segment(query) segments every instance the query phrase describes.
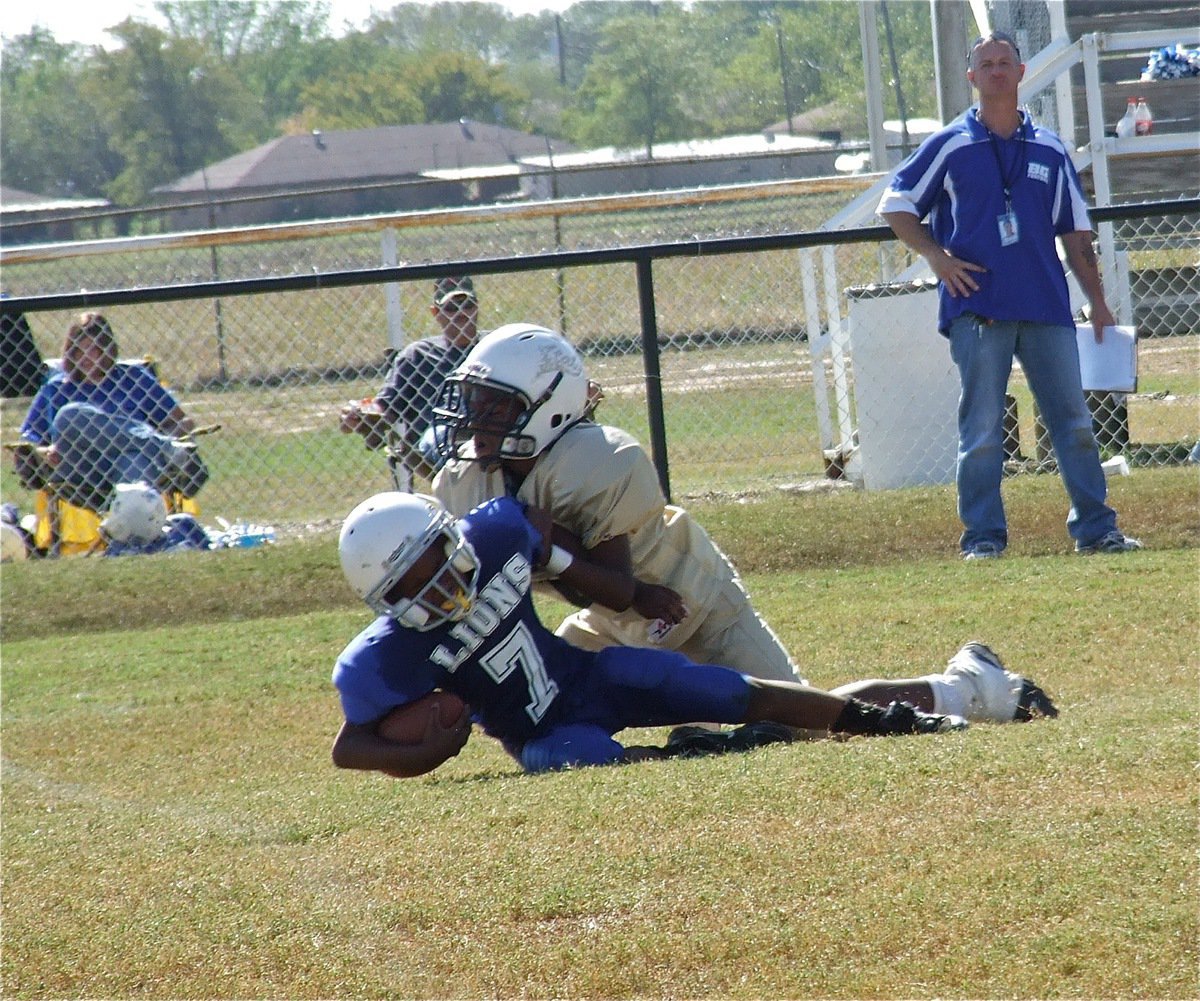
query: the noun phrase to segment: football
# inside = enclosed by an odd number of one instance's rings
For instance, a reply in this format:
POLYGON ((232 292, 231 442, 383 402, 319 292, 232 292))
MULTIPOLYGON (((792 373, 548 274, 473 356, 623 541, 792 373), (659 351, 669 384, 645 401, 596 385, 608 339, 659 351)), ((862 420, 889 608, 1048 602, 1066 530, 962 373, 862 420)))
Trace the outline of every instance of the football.
POLYGON ((436 709, 440 724, 444 727, 450 727, 469 711, 465 702, 451 692, 436 690, 421 698, 392 710, 377 725, 377 734, 389 740, 408 745, 421 744, 425 734, 431 711, 436 709))

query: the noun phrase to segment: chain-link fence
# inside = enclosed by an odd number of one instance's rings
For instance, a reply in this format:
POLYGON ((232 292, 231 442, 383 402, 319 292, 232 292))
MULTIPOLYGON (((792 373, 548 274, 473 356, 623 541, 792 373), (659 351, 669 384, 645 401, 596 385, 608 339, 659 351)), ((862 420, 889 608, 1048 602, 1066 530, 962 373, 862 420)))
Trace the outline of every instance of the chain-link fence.
MULTIPOLYGON (((958 380, 945 339, 935 335, 936 289, 931 283, 904 281, 848 289, 848 321, 830 345, 836 364, 833 395, 841 410, 833 459, 870 488, 948 482, 953 478, 957 442, 955 420, 958 380)), ((1136 385, 1088 386, 1087 400, 1093 415, 1093 428, 1103 459, 1118 459, 1113 468, 1162 466, 1185 461, 1200 432, 1200 343, 1200 283, 1196 267, 1200 217, 1193 213, 1129 218, 1114 221, 1118 274, 1107 283, 1110 302, 1120 321, 1136 330, 1136 385)), ((1054 470, 1055 462, 1048 436, 1018 363, 1011 378, 1006 451, 1008 473, 1054 470)), ((1081 341, 1081 351, 1089 350, 1089 333, 1081 341)))
MULTIPOLYGON (((451 213, 321 236, 316 225, 283 241, 241 231, 178 250, 130 245, 101 254, 85 243, 68 257, 5 261, 5 285, 16 296, 59 294, 59 299, 22 302, 39 351, 48 358, 62 355, 64 334, 81 305, 102 309, 126 359, 149 356, 192 422, 221 429, 196 440, 210 476, 198 496, 202 522, 220 518, 274 525, 279 537, 334 527, 357 500, 394 482, 383 454, 338 427, 344 405, 376 395, 395 350, 437 331, 431 311, 435 275, 468 272, 474 276, 481 330, 522 319, 560 329, 580 348, 605 394, 597 419, 625 428, 654 450, 676 498, 831 483, 834 478, 871 487, 950 480, 956 383, 944 342, 916 295, 868 296, 849 288, 884 285, 906 265, 899 246, 876 229, 846 234, 807 234, 846 201, 846 191, 767 188, 760 196, 659 198, 636 214, 589 206, 451 213), (657 329, 658 372, 647 365, 642 346, 648 318, 657 329), (400 265, 379 274, 330 274, 354 268, 379 268, 380 262, 400 265), (219 290, 186 288, 215 274, 228 283, 219 290), (79 287, 127 290, 79 298, 79 287), (287 286, 259 276, 303 275, 287 286), (558 258, 530 259, 557 247, 570 252, 558 258), (650 403, 662 389, 662 425, 650 403)), ((1141 335, 1137 392, 1106 400, 1098 421, 1107 454, 1121 452, 1133 466, 1180 462, 1198 437, 1200 298, 1196 270, 1200 215, 1192 204, 1113 223, 1130 287, 1129 307, 1141 335)), ((1050 457, 1038 448, 1033 405, 1019 373, 1014 373, 1014 470, 1044 467, 1050 457)), ((25 397, 3 401, 3 441, 14 442, 30 401, 25 397)), ((4 498, 29 511, 33 499, 4 464, 4 498)))

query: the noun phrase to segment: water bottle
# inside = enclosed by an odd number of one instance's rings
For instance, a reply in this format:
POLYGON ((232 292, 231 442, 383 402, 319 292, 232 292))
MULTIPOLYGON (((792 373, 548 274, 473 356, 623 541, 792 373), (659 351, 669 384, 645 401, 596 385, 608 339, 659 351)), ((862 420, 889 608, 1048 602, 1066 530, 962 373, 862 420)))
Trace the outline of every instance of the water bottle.
POLYGON ((241 522, 228 526, 224 532, 218 537, 218 546, 224 548, 251 548, 275 542, 275 527, 241 522))
POLYGON ((275 531, 273 527, 255 524, 245 524, 240 526, 241 530, 235 545, 239 547, 250 548, 275 542, 275 531))
POLYGON ((1118 122, 1116 126, 1116 134, 1118 138, 1127 138, 1136 134, 1137 97, 1130 97, 1127 101, 1127 107, 1123 116, 1118 122))
POLYGON ((1139 97, 1137 103, 1135 114, 1135 134, 1140 136, 1148 135, 1152 132, 1153 124, 1153 117, 1151 111, 1144 98, 1139 97))

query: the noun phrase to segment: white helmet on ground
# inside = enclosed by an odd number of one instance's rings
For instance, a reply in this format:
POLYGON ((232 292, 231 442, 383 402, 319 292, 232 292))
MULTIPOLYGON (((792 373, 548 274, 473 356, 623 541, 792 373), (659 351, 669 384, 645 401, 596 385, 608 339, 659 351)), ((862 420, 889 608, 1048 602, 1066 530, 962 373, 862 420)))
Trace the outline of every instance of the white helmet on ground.
POLYGON ((159 539, 166 524, 167 512, 164 499, 157 489, 145 482, 117 484, 106 517, 100 522, 100 527, 105 536, 111 540, 120 543, 146 544, 159 539))
POLYGON ((384 491, 358 504, 345 520, 339 538, 339 554, 344 574, 353 589, 376 614, 391 616, 404 625, 422 632, 449 621, 463 619, 475 600, 479 564, 476 554, 447 510, 434 498, 417 494, 384 491), (399 582, 434 545, 440 545, 439 560, 426 580, 406 589, 412 594, 395 593, 399 582))
POLYGON ((563 336, 549 329, 527 323, 512 323, 500 327, 480 339, 446 382, 434 412, 434 421, 448 429, 439 447, 451 458, 476 459, 473 437, 477 434, 500 437, 498 455, 484 458, 530 458, 540 454, 570 428, 589 415, 589 385, 581 355, 563 336))

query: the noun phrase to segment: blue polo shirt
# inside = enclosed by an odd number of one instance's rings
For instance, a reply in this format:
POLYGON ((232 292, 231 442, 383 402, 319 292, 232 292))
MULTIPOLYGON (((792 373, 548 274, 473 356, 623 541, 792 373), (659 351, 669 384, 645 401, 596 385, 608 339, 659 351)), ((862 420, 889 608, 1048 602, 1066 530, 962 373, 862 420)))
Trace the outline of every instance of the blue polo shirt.
POLYGON ((53 371, 36 395, 19 431, 22 439, 42 445, 51 444, 54 418, 65 405, 75 403, 90 404, 107 413, 138 419, 157 429, 162 428, 178 404, 172 394, 159 383, 151 371, 146 366, 119 363, 98 383, 69 380, 62 370, 53 371))
POLYGON ((979 119, 974 106, 949 125, 926 140, 897 170, 877 209, 880 214, 901 211, 926 219, 935 242, 958 258, 987 267, 987 273, 972 273, 980 289, 968 296, 954 297, 939 283, 939 330, 945 334, 954 318, 967 312, 998 321, 1020 321, 1073 326, 1065 273, 1057 253, 1056 236, 1075 231, 1090 231, 1091 225, 1080 181, 1062 141, 1051 131, 1038 127, 1023 111, 1017 132, 1006 140, 992 134, 979 119), (1009 204, 1017 227, 1017 239, 1003 232, 1009 204))

